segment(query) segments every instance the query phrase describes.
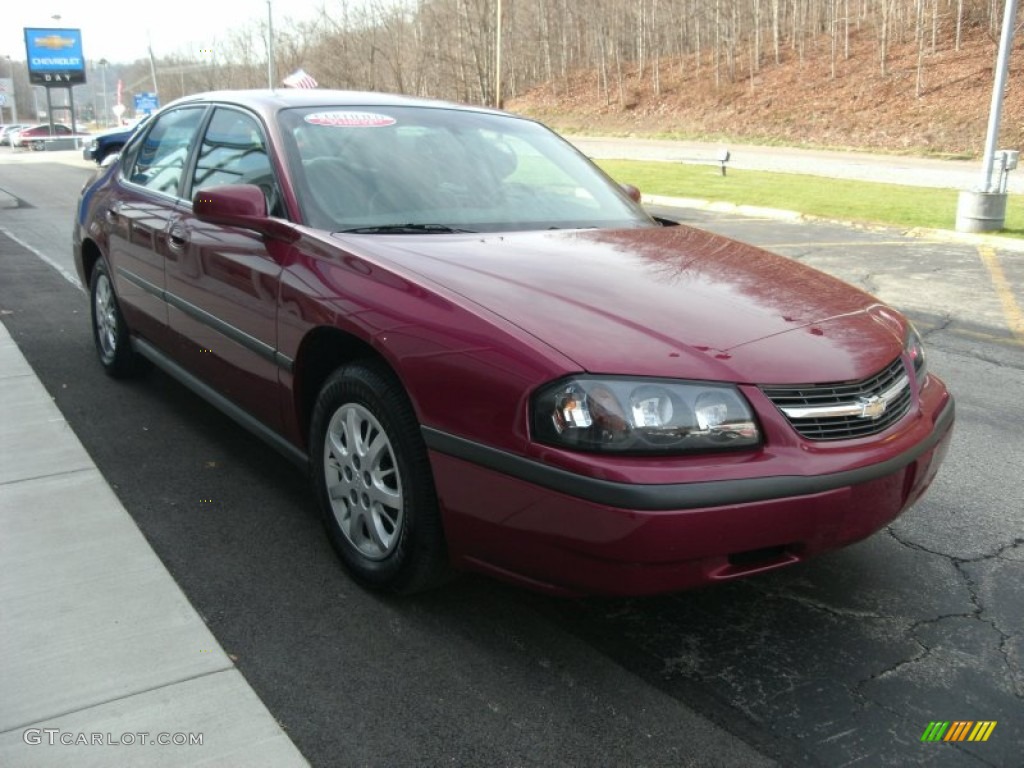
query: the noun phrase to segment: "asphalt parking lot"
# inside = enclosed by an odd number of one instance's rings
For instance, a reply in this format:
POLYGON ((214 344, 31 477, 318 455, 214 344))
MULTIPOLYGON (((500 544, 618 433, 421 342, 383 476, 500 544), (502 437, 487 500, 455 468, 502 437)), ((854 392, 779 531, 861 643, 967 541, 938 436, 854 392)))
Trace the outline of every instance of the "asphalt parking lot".
POLYGON ((109 382, 92 360, 85 298, 59 271, 68 272, 71 205, 89 169, 84 163, 41 157, 9 164, 0 156, 0 227, 28 249, 1 258, 0 307, 3 321, 115 492, 217 639, 303 754, 313 765, 749 765, 756 761, 791 766, 1019 766, 1024 749, 1024 447, 1018 427, 1024 422, 1024 256, 993 241, 973 243, 830 223, 764 218, 738 212, 657 207, 659 214, 756 244, 835 274, 909 313, 926 336, 931 370, 946 380, 958 400, 958 424, 949 457, 929 495, 886 530, 852 547, 788 570, 688 593, 636 600, 554 600, 469 576, 436 593, 405 601, 382 600, 351 585, 323 540, 301 476, 226 420, 159 373, 124 387, 109 382), (985 743, 922 743, 921 737, 931 721, 996 721, 985 743))
POLYGON ((941 328, 954 335, 1016 349, 1024 340, 1024 240, 1018 244, 1003 238, 963 238, 950 232, 906 233, 889 228, 872 228, 835 222, 768 218, 736 212, 675 208, 655 204, 650 210, 668 217, 757 245, 826 271, 913 315, 923 332, 941 328))

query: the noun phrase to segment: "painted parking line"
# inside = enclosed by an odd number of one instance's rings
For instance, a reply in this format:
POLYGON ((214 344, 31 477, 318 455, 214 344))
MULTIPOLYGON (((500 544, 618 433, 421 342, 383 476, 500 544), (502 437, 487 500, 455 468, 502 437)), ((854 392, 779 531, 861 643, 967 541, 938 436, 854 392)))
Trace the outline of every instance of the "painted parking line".
MULTIPOLYGON (((1007 346, 1014 348, 1024 348, 1024 339, 1016 336, 1002 336, 978 330, 968 329, 954 327, 945 330, 946 333, 994 345, 1007 346)), ((915 320, 915 324, 920 330, 921 326, 915 320)))
POLYGON ((1019 341, 1024 342, 1024 314, 1016 300, 1010 283, 1005 275, 996 250, 989 246, 978 246, 977 250, 984 265, 988 271, 996 293, 1000 301, 1009 329, 1019 341))

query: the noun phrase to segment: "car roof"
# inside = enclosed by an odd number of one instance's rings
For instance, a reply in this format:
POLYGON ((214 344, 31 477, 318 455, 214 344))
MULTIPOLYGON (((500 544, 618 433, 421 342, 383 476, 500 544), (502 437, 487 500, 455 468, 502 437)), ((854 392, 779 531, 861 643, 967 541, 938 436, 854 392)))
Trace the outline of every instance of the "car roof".
POLYGON ((226 103, 244 106, 269 116, 283 109, 326 107, 376 107, 397 106, 438 108, 494 114, 507 114, 494 110, 443 101, 393 94, 368 91, 355 91, 318 89, 263 89, 212 91, 183 97, 168 104, 165 108, 191 103, 226 103))

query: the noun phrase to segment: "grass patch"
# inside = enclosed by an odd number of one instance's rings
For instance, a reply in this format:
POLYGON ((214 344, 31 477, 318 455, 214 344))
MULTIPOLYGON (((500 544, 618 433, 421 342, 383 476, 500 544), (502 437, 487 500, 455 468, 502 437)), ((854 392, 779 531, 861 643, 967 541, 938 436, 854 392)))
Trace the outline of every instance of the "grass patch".
MULTIPOLYGON (((721 176, 717 166, 675 163, 614 160, 597 160, 597 164, 618 181, 636 185, 643 193, 676 197, 694 198, 789 210, 825 218, 910 228, 919 227, 954 230, 958 195, 958 190, 915 187, 803 175, 730 169, 725 177, 721 176)), ((1024 196, 1010 194, 1003 234, 1024 238, 1024 196)))

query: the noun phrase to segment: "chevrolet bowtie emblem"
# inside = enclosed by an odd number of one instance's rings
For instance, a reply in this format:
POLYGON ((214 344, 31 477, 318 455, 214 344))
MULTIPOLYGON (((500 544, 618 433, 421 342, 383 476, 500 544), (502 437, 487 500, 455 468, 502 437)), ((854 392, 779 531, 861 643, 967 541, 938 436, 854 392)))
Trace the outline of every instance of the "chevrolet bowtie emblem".
POLYGON ((859 403, 861 409, 860 418, 868 418, 872 420, 876 420, 882 416, 887 410, 887 402, 877 395, 875 396, 860 398, 859 403))
POLYGON ((44 37, 39 37, 35 38, 34 42, 37 47, 58 50, 65 48, 70 48, 74 46, 75 40, 72 38, 67 38, 54 34, 44 37))

